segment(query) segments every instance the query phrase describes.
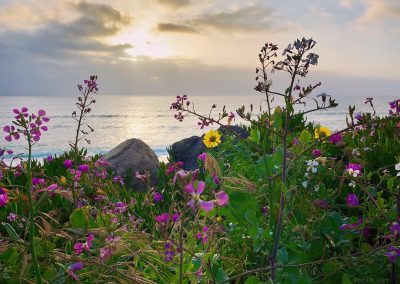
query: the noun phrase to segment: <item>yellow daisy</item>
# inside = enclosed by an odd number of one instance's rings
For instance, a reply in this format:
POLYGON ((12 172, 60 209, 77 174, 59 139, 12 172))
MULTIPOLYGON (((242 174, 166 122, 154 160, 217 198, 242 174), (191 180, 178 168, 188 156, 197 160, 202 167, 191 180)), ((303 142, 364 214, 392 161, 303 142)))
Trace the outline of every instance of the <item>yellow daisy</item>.
POLYGON ((329 128, 322 126, 320 126, 315 129, 315 138, 322 138, 328 136, 332 135, 331 134, 331 130, 329 128))
POLYGON ((213 148, 217 146, 221 143, 221 136, 218 131, 214 130, 209 130, 205 135, 203 139, 203 142, 207 148, 213 148))

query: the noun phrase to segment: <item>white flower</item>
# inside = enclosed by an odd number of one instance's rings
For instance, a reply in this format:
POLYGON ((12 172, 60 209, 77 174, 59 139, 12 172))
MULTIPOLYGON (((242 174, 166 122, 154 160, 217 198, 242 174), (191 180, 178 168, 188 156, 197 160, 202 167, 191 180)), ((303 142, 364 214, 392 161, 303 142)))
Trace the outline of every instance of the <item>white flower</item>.
POLYGON ((351 181, 349 184, 349 186, 354 188, 356 185, 354 181, 351 181))
POLYGON ((317 161, 313 160, 309 160, 305 163, 307 163, 307 172, 311 171, 312 173, 316 173, 317 171, 317 167, 319 164, 317 161))
POLYGON ((305 188, 307 188, 308 184, 308 181, 307 180, 302 182, 302 186, 305 188))
POLYGON ((352 177, 357 177, 360 173, 360 171, 358 170, 354 170, 351 168, 350 167, 347 171, 349 175, 354 176, 352 177))
POLYGON ((319 185, 315 185, 314 188, 314 189, 317 193, 319 189, 319 185))
POLYGON ((400 176, 400 163, 399 163, 395 165, 395 170, 399 171, 397 174, 397 176, 400 176))

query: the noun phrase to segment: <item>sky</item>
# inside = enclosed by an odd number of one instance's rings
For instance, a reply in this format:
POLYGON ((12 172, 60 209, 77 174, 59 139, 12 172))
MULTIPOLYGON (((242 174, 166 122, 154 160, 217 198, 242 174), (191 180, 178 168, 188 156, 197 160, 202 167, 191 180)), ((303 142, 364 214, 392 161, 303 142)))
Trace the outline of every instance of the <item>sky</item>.
MULTIPOLYGON (((246 95, 254 93, 255 78, 259 50, 265 42, 278 44, 281 51, 298 37, 313 38, 317 43, 314 52, 320 56, 318 66, 311 68, 308 78, 300 84, 322 81, 320 90, 335 96, 400 96, 400 0, 281 0, 277 1, 261 0, 246 1, 242 0, 76 0, 0 0, 0 96, 64 96, 76 93, 76 85, 92 74, 97 75, 101 93, 109 95, 246 95)), ((279 92, 290 81, 286 74, 276 74, 274 86, 279 92)))

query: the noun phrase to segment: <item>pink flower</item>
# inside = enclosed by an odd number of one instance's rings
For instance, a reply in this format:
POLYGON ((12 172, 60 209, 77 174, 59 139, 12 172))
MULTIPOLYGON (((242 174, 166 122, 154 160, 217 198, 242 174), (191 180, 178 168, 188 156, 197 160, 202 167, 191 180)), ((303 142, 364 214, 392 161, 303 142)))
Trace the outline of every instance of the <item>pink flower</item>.
POLYGON ((82 253, 83 251, 84 250, 88 252, 90 252, 90 249, 92 246, 94 238, 94 236, 93 234, 89 234, 87 238, 85 243, 76 243, 74 246, 75 253, 78 255, 82 253))
POLYGON ((227 194, 223 191, 222 191, 215 193, 217 203, 219 206, 223 206, 227 205, 229 198, 227 194))
POLYGON ((197 238, 202 240, 203 245, 204 244, 207 243, 208 239, 208 234, 207 234, 209 230, 210 229, 206 226, 205 226, 202 231, 202 232, 197 234, 197 238))
POLYGON ((320 157, 322 155, 322 151, 318 149, 314 149, 311 154, 316 157, 320 157))
POLYGON ((163 213, 163 214, 156 216, 156 219, 155 217, 156 222, 157 222, 162 225, 166 225, 168 223, 169 219, 169 214, 167 213, 163 213))
POLYGON ((341 133, 336 133, 334 134, 329 138, 329 142, 333 144, 336 144, 342 141, 343 137, 341 133))

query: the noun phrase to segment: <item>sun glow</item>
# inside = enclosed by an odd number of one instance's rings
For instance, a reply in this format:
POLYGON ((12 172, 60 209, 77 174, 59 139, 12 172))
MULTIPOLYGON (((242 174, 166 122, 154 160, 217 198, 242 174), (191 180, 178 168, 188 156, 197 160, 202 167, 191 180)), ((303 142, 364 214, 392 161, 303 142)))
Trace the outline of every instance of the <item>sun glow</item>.
POLYGON ((150 31, 143 28, 141 29, 136 28, 125 32, 113 38, 111 42, 113 44, 131 44, 133 47, 126 50, 127 53, 133 57, 147 56, 153 58, 163 58, 170 57, 172 54, 171 50, 166 40, 161 37, 157 37, 153 35, 150 31))

